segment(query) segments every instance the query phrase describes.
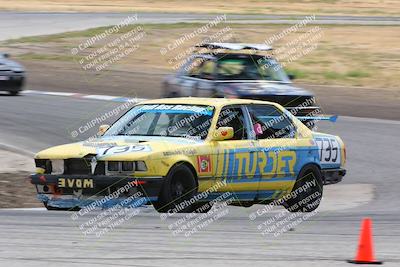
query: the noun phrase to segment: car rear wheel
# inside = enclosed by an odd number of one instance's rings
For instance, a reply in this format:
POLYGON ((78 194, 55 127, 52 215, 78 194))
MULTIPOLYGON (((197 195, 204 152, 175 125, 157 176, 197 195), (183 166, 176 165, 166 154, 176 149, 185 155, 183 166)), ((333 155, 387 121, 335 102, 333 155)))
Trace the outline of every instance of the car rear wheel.
POLYGON ((172 168, 165 179, 159 196, 157 201, 153 203, 153 204, 157 211, 162 213, 166 212, 179 213, 192 212, 195 203, 190 203, 194 201, 193 197, 197 192, 197 186, 195 178, 192 172, 189 167, 183 164, 180 164, 172 168))
POLYGON ((314 165, 308 165, 303 167, 298 176, 295 184, 290 194, 290 198, 284 203, 286 209, 291 212, 311 212, 317 209, 322 199, 323 189, 322 177, 320 169, 314 165))

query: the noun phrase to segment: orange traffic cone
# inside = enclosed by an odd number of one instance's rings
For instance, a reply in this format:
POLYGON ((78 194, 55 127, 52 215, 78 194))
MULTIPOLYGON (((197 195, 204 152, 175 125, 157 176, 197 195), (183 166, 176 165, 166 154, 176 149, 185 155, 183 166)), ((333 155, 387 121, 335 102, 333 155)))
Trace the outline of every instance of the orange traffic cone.
POLYGON ((348 260, 349 263, 360 264, 382 264, 382 262, 380 261, 376 261, 374 257, 373 245, 372 234, 372 223, 370 218, 365 218, 362 223, 362 227, 361 229, 359 242, 357 254, 355 259, 353 260, 348 260))

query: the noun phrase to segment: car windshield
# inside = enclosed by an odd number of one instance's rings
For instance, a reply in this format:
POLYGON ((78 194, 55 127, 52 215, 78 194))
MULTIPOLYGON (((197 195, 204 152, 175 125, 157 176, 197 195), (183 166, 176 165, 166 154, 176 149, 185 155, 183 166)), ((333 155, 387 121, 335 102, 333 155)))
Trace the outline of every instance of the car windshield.
POLYGON ((263 57, 253 57, 247 56, 242 58, 222 58, 218 60, 217 75, 217 80, 264 80, 273 81, 288 82, 290 81, 288 77, 282 68, 277 61, 271 58, 263 57))
POLYGON ((156 136, 177 137, 181 137, 199 140, 206 139, 214 112, 214 107, 210 106, 175 104, 148 104, 146 105, 140 105, 133 108, 112 125, 105 135, 108 136, 118 135, 137 136, 156 136))

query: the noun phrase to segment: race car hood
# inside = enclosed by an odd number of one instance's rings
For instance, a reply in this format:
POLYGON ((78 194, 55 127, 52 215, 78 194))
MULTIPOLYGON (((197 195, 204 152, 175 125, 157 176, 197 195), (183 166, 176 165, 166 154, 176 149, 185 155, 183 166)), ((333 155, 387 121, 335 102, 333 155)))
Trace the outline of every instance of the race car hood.
POLYGON ((296 87, 289 83, 279 83, 264 81, 229 81, 225 82, 219 82, 219 88, 223 90, 230 90, 237 93, 239 95, 292 95, 296 96, 303 95, 307 96, 308 95, 313 95, 312 93, 302 88, 296 87))
POLYGON ((82 158, 88 155, 95 155, 100 160, 127 160, 138 159, 162 152, 167 151, 176 150, 177 148, 186 147, 203 143, 203 141, 191 140, 192 139, 173 137, 164 137, 134 136, 112 136, 108 137, 104 137, 91 140, 52 147, 39 152, 34 157, 38 159, 59 159, 82 158))
POLYGON ((6 69, 10 68, 15 69, 23 69, 22 65, 14 61, 0 56, 0 70, 2 69, 6 69))

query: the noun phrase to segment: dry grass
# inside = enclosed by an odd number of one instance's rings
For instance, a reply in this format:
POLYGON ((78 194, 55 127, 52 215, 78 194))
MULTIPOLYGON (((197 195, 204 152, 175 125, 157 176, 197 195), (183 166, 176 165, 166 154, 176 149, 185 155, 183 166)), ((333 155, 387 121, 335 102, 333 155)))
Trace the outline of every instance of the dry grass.
MULTIPOLYGON (((300 82, 319 84, 344 85, 350 85, 377 88, 392 88, 397 89, 400 82, 400 49, 398 45, 400 42, 399 27, 393 26, 321 26, 322 38, 315 41, 317 45, 316 49, 292 62, 287 62, 286 68, 297 75, 300 82)), ((174 24, 172 25, 143 25, 146 37, 139 42, 139 50, 129 55, 111 66, 110 70, 162 72, 173 72, 173 64, 169 63, 170 60, 204 38, 205 33, 187 41, 177 49, 161 57, 160 48, 165 47, 184 34, 189 33, 202 25, 200 24, 174 24)), ((103 32, 104 28, 85 31, 32 38, 23 38, 4 45, 6 50, 16 53, 25 61, 65 62, 65 66, 77 64, 82 55, 72 56, 70 50, 96 33, 103 32)), ((249 26, 236 24, 230 26, 233 37, 227 41, 240 41, 261 43, 274 34, 280 33, 289 26, 285 25, 255 25, 249 26)), ((276 49, 282 47, 288 42, 304 34, 310 27, 284 37, 273 45, 276 49)), ((103 45, 107 40, 85 51, 86 54, 103 45)), ((219 29, 213 29, 208 33, 216 33, 219 29)), ((116 38, 118 36, 112 36, 111 40, 116 38)))
POLYGON ((1 199, 0 204, 0 208, 4 208, 39 207, 43 207, 43 205, 37 200, 35 187, 28 180, 29 172, 14 172, 12 173, 0 173, 0 197, 1 199))
POLYGON ((36 11, 75 11, 98 12, 125 12, 129 11, 146 12, 173 12, 196 13, 244 13, 267 14, 330 14, 353 15, 383 15, 398 16, 400 13, 400 6, 397 0, 366 0, 362 1, 358 0, 290 0, 283 1, 273 0, 268 1, 258 0, 247 1, 239 0, 232 0, 227 2, 206 0, 201 1, 189 0, 173 0, 169 1, 159 0, 148 1, 144 0, 126 0, 122 1, 96 0, 71 0, 67 1, 57 0, 0 0, 0 9, 5 10, 36 11))

